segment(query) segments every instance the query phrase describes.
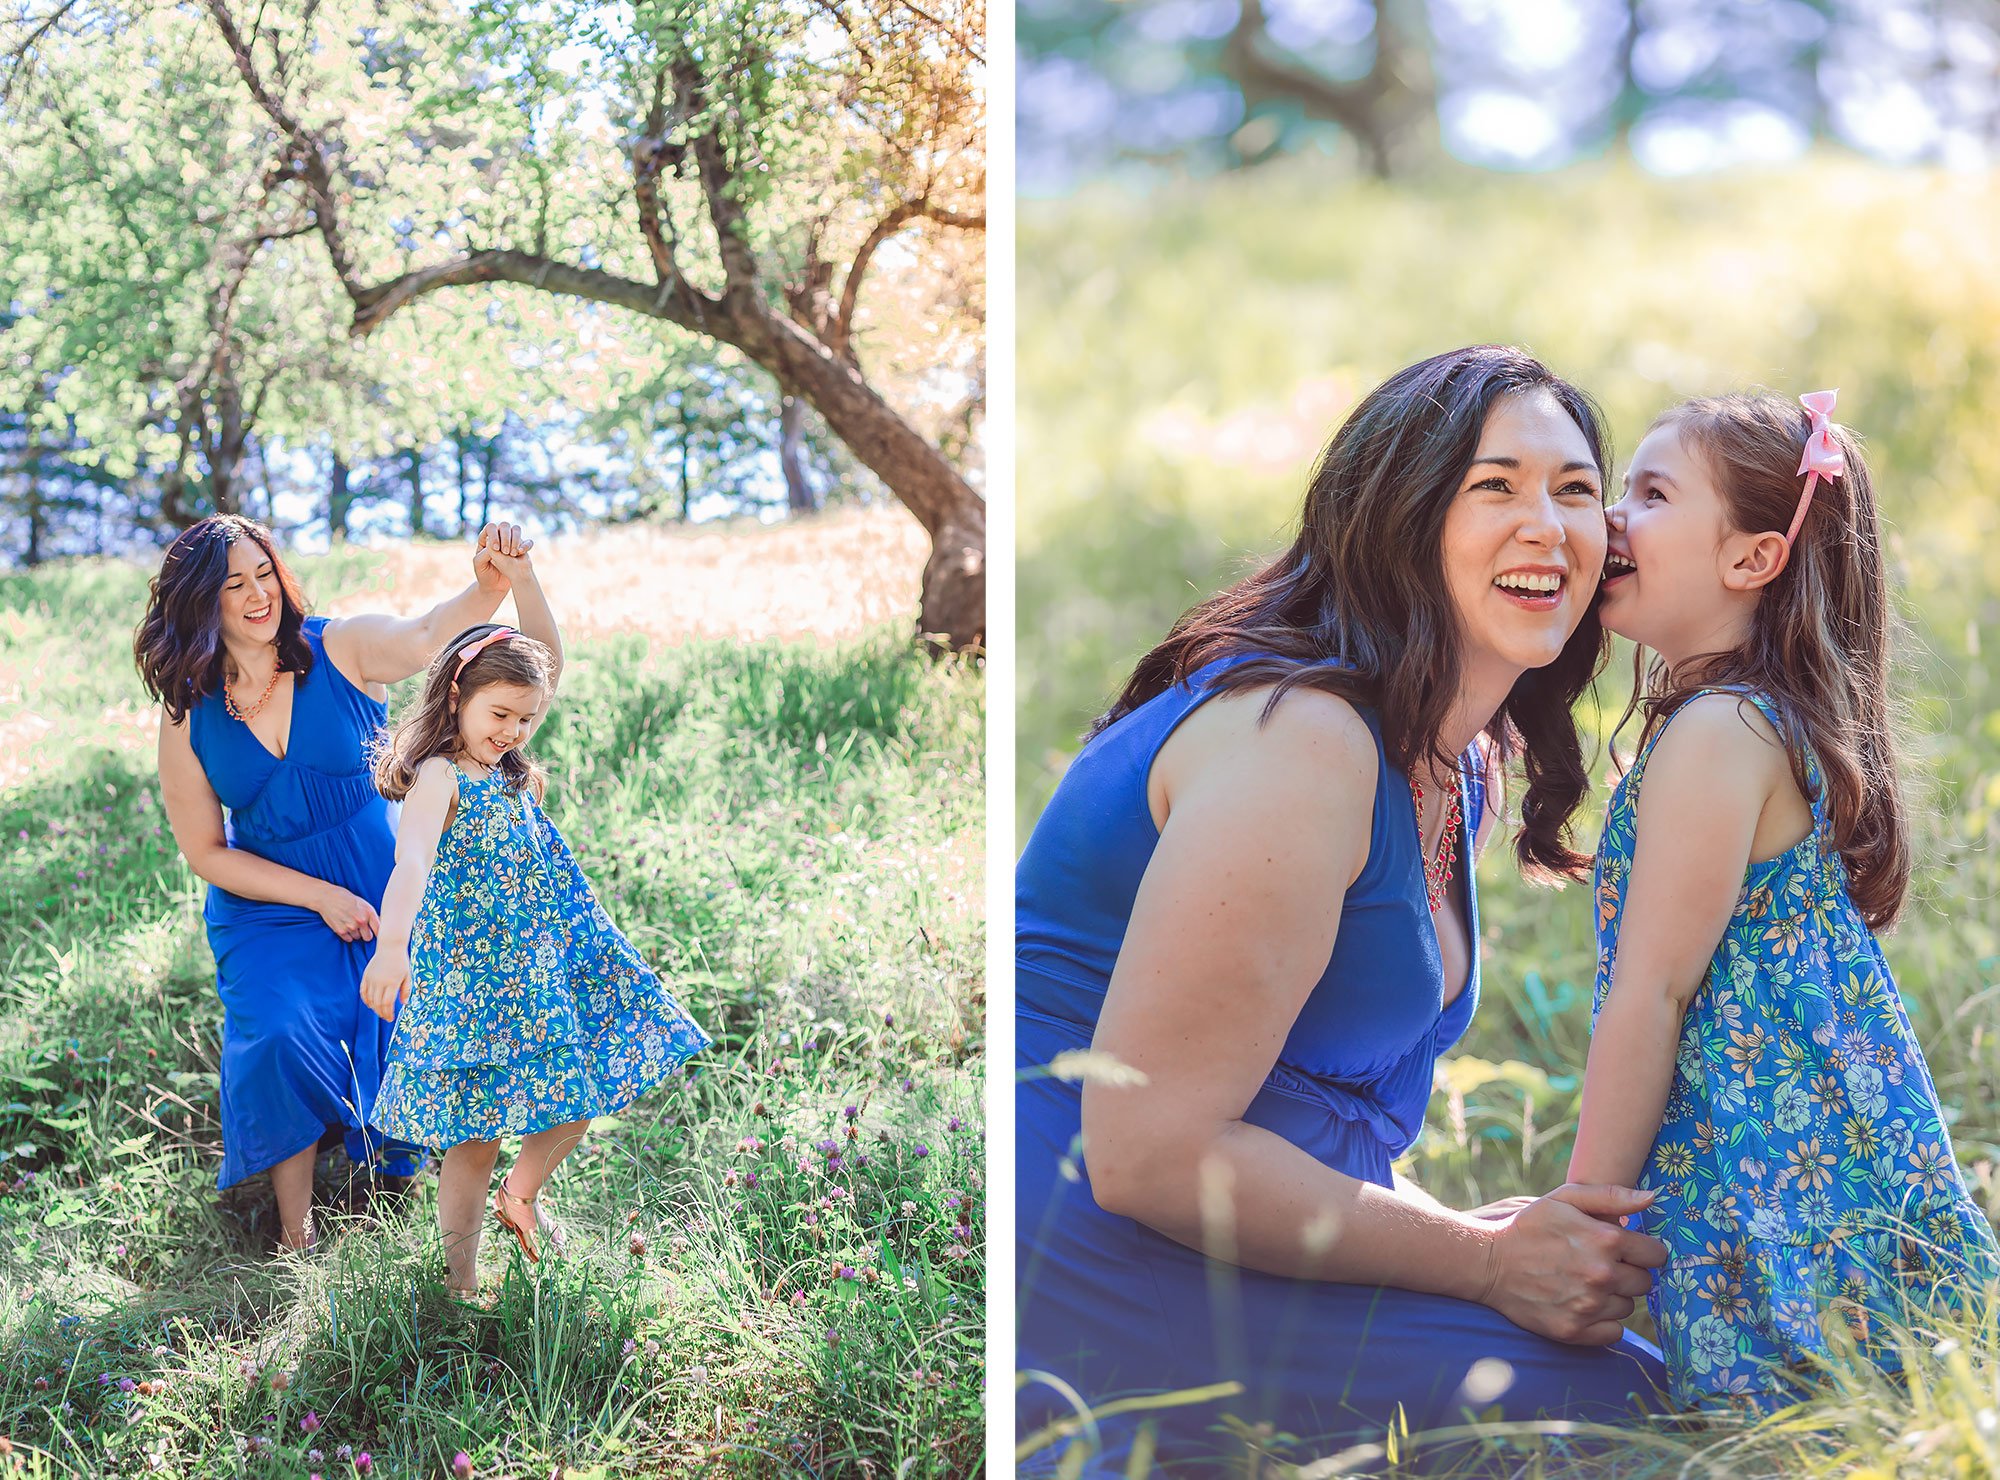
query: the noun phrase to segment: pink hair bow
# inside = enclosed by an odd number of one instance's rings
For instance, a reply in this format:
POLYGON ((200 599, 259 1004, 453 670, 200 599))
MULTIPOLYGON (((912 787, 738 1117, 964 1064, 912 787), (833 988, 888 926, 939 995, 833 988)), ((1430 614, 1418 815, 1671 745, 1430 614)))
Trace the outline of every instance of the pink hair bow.
POLYGON ((513 629, 501 627, 464 645, 457 651, 457 664, 454 674, 454 681, 461 674, 469 661, 487 646, 517 635, 513 629))
POLYGON ((1810 430, 1797 473, 1807 477, 1802 494, 1786 536, 1787 548, 1793 544, 1820 479, 1840 477, 1846 473, 1844 451, 1831 434, 1830 420, 1838 393, 1835 389, 1808 393, 1799 398, 1811 418, 1810 430))

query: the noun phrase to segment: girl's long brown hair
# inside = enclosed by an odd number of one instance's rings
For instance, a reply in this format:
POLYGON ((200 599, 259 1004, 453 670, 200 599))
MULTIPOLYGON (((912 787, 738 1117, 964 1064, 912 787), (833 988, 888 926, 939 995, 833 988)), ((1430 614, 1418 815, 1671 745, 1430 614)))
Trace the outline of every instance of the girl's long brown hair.
MULTIPOLYGON (((502 624, 485 623, 466 629, 451 640, 430 664, 421 697, 378 742, 372 765, 377 790, 388 800, 400 800, 409 793, 424 762, 435 756, 454 756, 458 745, 458 722, 454 704, 465 705, 480 688, 499 684, 538 688, 546 695, 553 690, 554 658, 546 645, 518 633, 481 649, 458 673, 458 653, 465 645, 499 629, 502 624)), ((506 751, 497 767, 512 792, 528 789, 539 803, 546 791, 546 770, 518 748, 506 751)))
MULTIPOLYGON (((1830 428, 1845 455, 1845 475, 1820 481, 1784 570, 1760 592, 1746 642, 1734 651, 1698 656, 1671 673, 1660 659, 1636 655, 1634 705, 1644 707, 1643 743, 1699 690, 1737 684, 1767 694, 1779 709, 1790 768, 1802 795, 1812 799, 1805 766, 1808 748, 1816 756, 1825 784, 1833 841, 1846 867, 1850 895, 1871 929, 1892 925, 1903 907, 1911 871, 1906 809, 1898 783, 1889 676, 1895 618, 1888 599, 1876 498, 1859 442, 1847 428, 1830 428)), ((1692 399, 1661 414, 1654 426, 1673 426, 1707 465, 1734 529, 1744 532, 1787 529, 1802 493, 1803 477, 1795 472, 1812 423, 1804 408, 1770 393, 1692 399)))
POLYGON ((144 688, 164 706, 169 723, 181 723, 193 705, 223 686, 225 657, 221 636, 220 590, 229 576, 230 549, 241 539, 251 539, 271 562, 280 595, 276 640, 278 668, 305 677, 313 663, 312 651, 301 630, 308 610, 297 581, 278 553, 270 529, 238 514, 208 516, 185 529, 170 545, 149 588, 148 605, 134 636, 134 656, 144 688))
MULTIPOLYGON (((1602 418, 1589 398, 1521 350, 1489 345, 1454 350, 1403 369, 1367 395, 1336 432, 1312 474, 1294 543, 1265 568, 1182 614, 1165 639, 1142 658, 1094 733, 1215 659, 1242 653, 1258 653, 1215 679, 1220 691, 1274 685, 1265 714, 1296 686, 1319 689, 1376 709, 1388 758, 1405 769, 1423 757, 1453 767, 1458 759, 1443 752, 1439 732, 1460 685, 1459 625, 1443 572, 1442 530, 1492 407, 1507 395, 1541 390, 1553 395, 1585 434, 1602 478, 1612 459, 1602 418)), ((1527 781, 1516 851, 1531 878, 1581 877, 1592 861, 1570 844, 1570 820, 1589 787, 1572 705, 1597 674, 1609 646, 1593 606, 1552 663, 1523 672, 1488 728, 1503 761, 1519 754, 1527 781)))

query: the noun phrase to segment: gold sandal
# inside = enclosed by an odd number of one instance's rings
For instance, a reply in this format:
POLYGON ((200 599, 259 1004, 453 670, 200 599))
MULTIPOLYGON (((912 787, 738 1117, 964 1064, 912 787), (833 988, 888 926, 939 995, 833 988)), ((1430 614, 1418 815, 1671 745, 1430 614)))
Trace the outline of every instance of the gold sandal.
POLYGON ((497 1187, 492 1211, 495 1218, 514 1235, 524 1256, 531 1262, 540 1262, 540 1254, 535 1235, 539 1232, 547 1235, 552 1249, 559 1254, 563 1251, 564 1239, 561 1229, 551 1221, 544 1221, 536 1198, 523 1198, 511 1192, 504 1175, 497 1187), (510 1202, 529 1208, 534 1225, 525 1228, 507 1215, 505 1205, 510 1202))

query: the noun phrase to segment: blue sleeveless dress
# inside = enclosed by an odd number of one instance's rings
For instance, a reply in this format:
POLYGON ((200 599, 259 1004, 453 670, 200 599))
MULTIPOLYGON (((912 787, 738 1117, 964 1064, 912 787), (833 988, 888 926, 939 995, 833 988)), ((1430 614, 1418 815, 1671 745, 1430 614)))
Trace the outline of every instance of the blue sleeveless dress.
MULTIPOLYGON (((1022 1437, 1074 1411, 1058 1383, 1091 1403, 1236 1379, 1246 1386, 1238 1397, 1104 1419, 1097 1473, 1120 1474, 1140 1421, 1155 1422, 1161 1462, 1228 1454, 1233 1444, 1223 1414, 1297 1437, 1294 1461, 1380 1437, 1400 1412, 1412 1431, 1460 1422, 1468 1405, 1467 1374, 1482 1357, 1506 1362, 1510 1378, 1496 1399, 1475 1376, 1478 1411, 1613 1421, 1657 1400, 1660 1370, 1650 1347, 1635 1337, 1609 1349, 1567 1345, 1531 1334, 1484 1305, 1415 1291, 1281 1277, 1214 1260, 1096 1204, 1079 1154, 1081 1087, 1052 1077, 1032 1077, 1017 1085, 1018 1367, 1040 1375, 1018 1391, 1017 1420, 1022 1437)), ((1469 845, 1485 806, 1478 765, 1463 766, 1465 825, 1458 864, 1475 958, 1466 989, 1447 1005, 1406 777, 1382 757, 1379 721, 1370 708, 1358 708, 1378 743, 1378 777, 1368 860, 1343 899, 1335 948, 1244 1120, 1282 1136, 1328 1166, 1382 1186, 1422 1128, 1436 1061, 1462 1035, 1476 1006, 1478 921, 1469 845)), ((1211 695, 1210 680, 1238 658, 1223 658, 1140 706, 1089 741, 1070 767, 1035 828, 1017 869, 1017 1068, 1030 1069, 1089 1044, 1141 879, 1158 839, 1145 794, 1155 755, 1180 722, 1211 695)))
POLYGON ((456 810, 439 844, 410 940, 411 996, 396 1025, 375 1107, 375 1124, 390 1134, 438 1148, 534 1131, 615 1113, 712 1043, 608 918, 558 832, 527 791, 512 792, 500 772, 476 779, 455 766, 456 810))
MULTIPOLYGON (((391 1028, 363 1003, 358 986, 375 943, 342 941, 311 909, 247 899, 210 885, 203 913, 224 1011, 220 1098, 224 1155, 217 1186, 229 1187, 314 1145, 329 1127, 342 1127, 349 1157, 391 1175, 413 1174, 420 1158, 415 1148, 388 1141, 368 1124, 391 1028)), ((395 837, 387 805, 374 788, 366 750, 385 719, 385 706, 340 674, 324 653, 324 617, 306 617, 303 634, 314 658, 309 674, 296 678, 287 754, 280 760, 225 709, 220 691, 193 703, 188 721, 191 746, 226 813, 227 844, 347 889, 379 909, 394 862, 395 837)))
MULTIPOLYGON (((1748 868, 1737 904, 1683 1024, 1664 1119, 1639 1185, 1660 1193, 1640 1218, 1643 1229, 1667 1244, 1671 1255, 1649 1298, 1677 1405, 1770 1411, 1799 1401, 1806 1391, 1795 1376, 1830 1354, 1822 1316, 1846 1327, 1864 1355, 1888 1372, 1901 1364, 1884 1322, 2000 1274, 1992 1229, 1962 1182, 1930 1076, 1881 949, 1848 894, 1845 864, 1833 844, 1818 761, 1807 751, 1813 830, 1791 850, 1748 868)), ((1637 802, 1646 764, 1666 725, 1648 739, 1611 799, 1596 872, 1599 960, 1594 1014, 1609 989, 1634 850, 1637 802)), ((1783 734, 1787 726, 1768 697, 1739 688, 1718 688, 1750 699, 1783 734)))

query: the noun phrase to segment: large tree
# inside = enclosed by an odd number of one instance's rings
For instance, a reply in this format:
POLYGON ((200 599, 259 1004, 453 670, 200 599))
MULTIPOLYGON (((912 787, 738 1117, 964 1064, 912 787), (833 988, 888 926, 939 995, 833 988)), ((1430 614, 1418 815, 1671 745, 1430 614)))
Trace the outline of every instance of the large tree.
MULTIPOLYGON (((471 11, 327 4, 280 16, 204 0, 207 20, 262 122, 280 193, 309 218, 351 308, 353 332, 366 336, 430 294, 500 283, 664 322, 740 354, 809 406, 922 523, 934 543, 924 576, 920 628, 962 647, 984 641, 984 501, 963 471, 872 383, 862 324, 870 264, 918 233, 983 229, 981 1, 821 0, 812 6, 756 0, 671 0, 667 3, 490 3, 471 11)), ((921 273, 921 253, 905 248, 902 272, 921 273)))

